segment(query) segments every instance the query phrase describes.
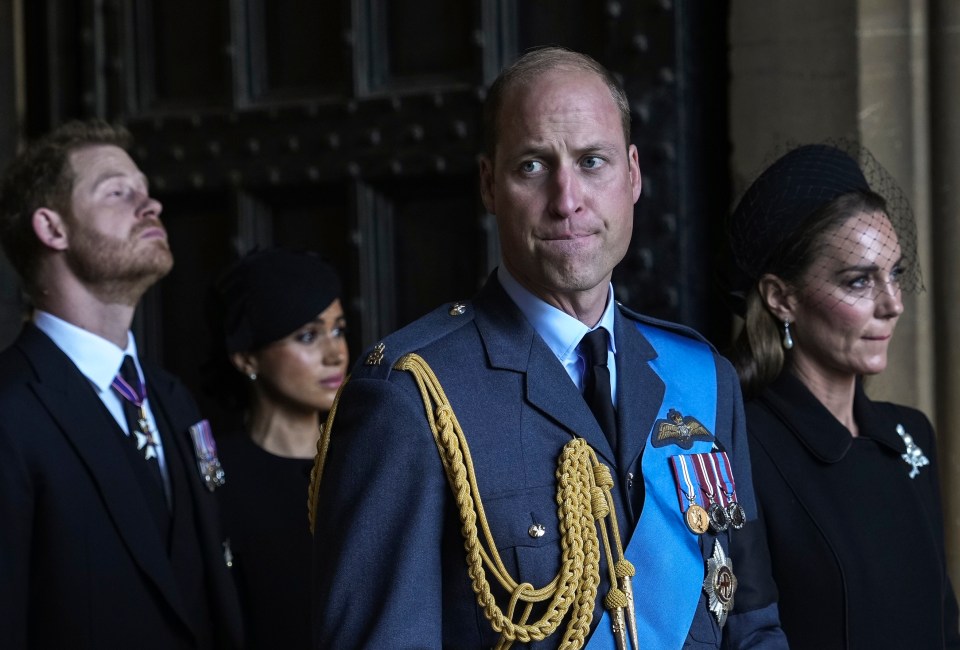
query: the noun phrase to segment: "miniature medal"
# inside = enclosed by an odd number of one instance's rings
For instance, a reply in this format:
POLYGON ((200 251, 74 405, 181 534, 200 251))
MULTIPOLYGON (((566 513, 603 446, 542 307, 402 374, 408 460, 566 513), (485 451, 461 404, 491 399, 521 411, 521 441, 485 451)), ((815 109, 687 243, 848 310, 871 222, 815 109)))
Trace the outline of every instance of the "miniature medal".
POLYGON ((707 531, 710 522, 706 511, 697 501, 697 495, 686 464, 686 455, 679 455, 671 458, 678 484, 678 491, 687 502, 687 506, 684 512, 685 524, 695 534, 700 535, 707 531), (676 474, 679 467, 686 489, 680 484, 680 476, 676 474))
POLYGON ((712 556, 707 559, 706 574, 703 583, 703 588, 708 598, 708 605, 710 610, 715 616, 720 627, 724 626, 729 612, 734 606, 734 595, 737 588, 737 580, 733 572, 731 560, 725 554, 719 540, 715 540, 712 556))
POLYGON ((710 454, 695 454, 696 462, 695 467, 701 487, 705 493, 708 504, 707 511, 712 531, 716 534, 726 531, 730 524, 727 512, 723 505, 718 503, 719 495, 715 493, 716 478, 712 471, 712 465, 708 467, 704 457, 710 454))
POLYGON ((738 502, 734 500, 729 500, 726 512, 730 526, 737 530, 742 529, 746 521, 746 515, 744 510, 738 502))
POLYGON ((216 453, 216 447, 209 422, 205 419, 189 427, 189 431, 191 436, 200 475, 209 491, 213 491, 225 483, 225 474, 216 453))
POLYGON ((692 500, 685 513, 685 520, 689 529, 696 534, 700 535, 708 530, 710 523, 710 519, 706 510, 692 500))
POLYGON ((711 467, 716 471, 718 492, 721 488, 728 504, 725 509, 726 519, 730 526, 737 530, 742 529, 746 521, 745 511, 736 499, 736 490, 728 458, 726 452, 711 454, 711 467))
POLYGON ((715 534, 723 532, 727 530, 730 524, 729 516, 726 509, 718 503, 713 501, 712 495, 707 495, 711 503, 707 511, 711 527, 715 534))

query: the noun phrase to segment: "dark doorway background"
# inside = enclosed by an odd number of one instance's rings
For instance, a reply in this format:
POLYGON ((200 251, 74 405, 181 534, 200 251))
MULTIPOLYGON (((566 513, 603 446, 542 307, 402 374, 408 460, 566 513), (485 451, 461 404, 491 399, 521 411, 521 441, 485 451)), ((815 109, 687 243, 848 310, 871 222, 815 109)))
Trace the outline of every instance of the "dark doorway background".
POLYGON ((643 185, 630 252, 614 275, 619 300, 637 310, 697 327, 715 342, 726 340, 730 323, 713 290, 714 250, 728 203, 727 0, 646 0, 594 2, 567 0, 46 0, 24 3, 28 136, 36 136, 68 118, 98 116, 125 123, 137 139, 134 154, 161 202, 177 262, 172 274, 147 295, 135 325, 143 349, 187 382, 220 431, 238 426, 234 414, 223 412, 200 391, 200 366, 209 349, 203 314, 204 293, 217 272, 240 253, 259 245, 317 249, 334 263, 344 276, 352 355, 442 302, 470 297, 498 262, 497 231, 478 198, 475 163, 481 147, 480 108, 486 89, 501 67, 532 46, 563 45, 592 55, 621 77, 631 99, 633 141, 639 148, 643 185))

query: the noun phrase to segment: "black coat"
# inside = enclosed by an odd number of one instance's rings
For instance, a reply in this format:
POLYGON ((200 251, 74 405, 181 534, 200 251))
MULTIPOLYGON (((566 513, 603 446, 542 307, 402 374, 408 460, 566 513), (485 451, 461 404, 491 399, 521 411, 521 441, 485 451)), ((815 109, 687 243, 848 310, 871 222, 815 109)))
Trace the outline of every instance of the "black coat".
POLYGON ((225 565, 214 496, 202 484, 187 428, 200 419, 196 405, 181 383, 162 371, 144 364, 151 407, 160 426, 174 490, 172 529, 169 545, 164 542, 125 448, 123 434, 89 382, 63 352, 33 325, 27 325, 12 346, 0 354, 0 648, 159 648, 235 647, 241 644, 239 605, 225 565))
POLYGON ((957 604, 946 571, 934 432, 927 418, 915 409, 869 400, 858 384, 853 408, 860 435, 855 439, 797 379, 785 371, 778 380, 745 406, 756 494, 766 524, 774 575, 779 589, 781 622, 792 648, 935 648, 959 646, 957 604), (900 423, 930 461, 913 479, 904 458, 905 444, 896 430, 900 423))

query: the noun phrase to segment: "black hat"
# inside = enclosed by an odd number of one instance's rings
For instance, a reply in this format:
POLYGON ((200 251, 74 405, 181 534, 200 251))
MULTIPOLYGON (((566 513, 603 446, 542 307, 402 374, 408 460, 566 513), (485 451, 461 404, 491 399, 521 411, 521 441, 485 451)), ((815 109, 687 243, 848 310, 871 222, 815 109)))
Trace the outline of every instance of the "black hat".
POLYGON ((809 216, 838 197, 853 192, 871 190, 857 162, 846 153, 832 146, 814 143, 793 149, 775 162, 758 177, 743 196, 730 218, 731 247, 737 265, 746 275, 755 280, 760 276, 781 244, 792 236, 809 216))
POLYGON ((222 332, 227 353, 255 350, 285 337, 312 320, 340 296, 341 286, 337 272, 317 254, 310 252, 297 252, 281 249, 269 249, 250 252, 229 267, 216 282, 210 307, 214 313, 211 319, 222 332))
POLYGON ((922 281, 916 259, 916 226, 906 197, 894 179, 861 144, 852 141, 838 140, 833 142, 798 146, 781 156, 761 173, 742 196, 727 223, 729 242, 729 257, 718 278, 730 306, 741 315, 745 312, 745 297, 762 274, 774 266, 785 245, 803 229, 811 217, 839 197, 854 193, 873 193, 885 200, 887 215, 898 236, 907 269, 899 281, 904 290, 922 290, 922 281))

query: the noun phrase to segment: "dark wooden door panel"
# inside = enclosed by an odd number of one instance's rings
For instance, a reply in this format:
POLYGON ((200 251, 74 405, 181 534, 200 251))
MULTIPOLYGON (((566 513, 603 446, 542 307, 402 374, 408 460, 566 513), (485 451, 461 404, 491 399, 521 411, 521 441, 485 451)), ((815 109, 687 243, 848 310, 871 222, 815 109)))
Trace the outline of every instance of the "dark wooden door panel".
POLYGON ((253 246, 284 245, 317 249, 342 270, 353 353, 439 304, 472 295, 498 261, 495 225, 478 200, 476 160, 481 150, 480 109, 487 86, 502 66, 530 47, 557 43, 591 54, 622 79, 631 99, 633 138, 639 150, 644 193, 636 209, 633 245, 615 275, 619 297, 633 307, 694 325, 721 339, 728 320, 713 308, 709 283, 712 256, 726 204, 725 0, 640 0, 633 2, 585 2, 574 0, 50 0, 26 3, 28 99, 34 134, 70 116, 99 115, 126 122, 138 141, 134 154, 162 201, 177 261, 174 271, 147 299, 136 326, 167 366, 198 388, 197 361, 205 356, 205 337, 199 337, 204 288, 231 258, 253 246))

